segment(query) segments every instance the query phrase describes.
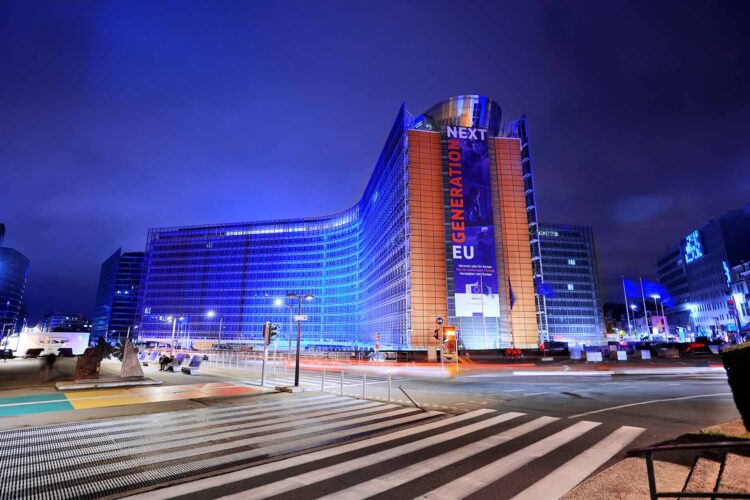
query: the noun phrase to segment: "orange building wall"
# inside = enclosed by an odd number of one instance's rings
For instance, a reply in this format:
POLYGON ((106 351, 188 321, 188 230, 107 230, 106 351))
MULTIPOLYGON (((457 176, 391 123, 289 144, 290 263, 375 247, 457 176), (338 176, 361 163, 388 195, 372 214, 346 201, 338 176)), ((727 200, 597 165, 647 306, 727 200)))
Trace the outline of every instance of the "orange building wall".
POLYGON ((409 230, 411 306, 411 347, 425 347, 435 345, 435 340, 432 336, 434 330, 436 317, 447 318, 446 266, 442 180, 441 137, 440 133, 412 130, 408 130, 409 159, 408 171, 409 187, 409 230))
POLYGON ((519 140, 507 138, 494 138, 494 160, 497 174, 494 178, 498 185, 500 210, 500 228, 502 236, 502 252, 506 278, 505 289, 508 298, 508 276, 512 287, 515 302, 510 314, 509 325, 511 337, 518 348, 532 348, 537 346, 538 332, 535 303, 535 299, 524 185, 519 140))

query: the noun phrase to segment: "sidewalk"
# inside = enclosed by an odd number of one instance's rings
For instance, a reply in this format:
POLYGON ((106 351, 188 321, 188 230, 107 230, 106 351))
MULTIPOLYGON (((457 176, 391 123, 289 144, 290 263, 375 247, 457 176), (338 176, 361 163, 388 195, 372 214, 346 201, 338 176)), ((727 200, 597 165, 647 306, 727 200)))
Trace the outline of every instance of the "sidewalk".
MULTIPOLYGON (((728 452, 722 463, 719 455, 707 453, 699 454, 692 453, 682 452, 665 452, 654 456, 654 463, 656 486, 658 492, 673 491, 702 492, 713 491, 750 494, 750 474, 746 474, 750 467, 750 449, 745 449, 743 453, 735 452, 728 452)), ((566 500, 584 500, 610 499, 645 500, 650 498, 646 462, 645 458, 629 457, 589 478, 563 497, 566 500)), ((695 442, 704 443, 750 439, 750 434, 738 420, 702 429, 699 433, 684 435, 667 443, 660 443, 660 445, 695 442)))

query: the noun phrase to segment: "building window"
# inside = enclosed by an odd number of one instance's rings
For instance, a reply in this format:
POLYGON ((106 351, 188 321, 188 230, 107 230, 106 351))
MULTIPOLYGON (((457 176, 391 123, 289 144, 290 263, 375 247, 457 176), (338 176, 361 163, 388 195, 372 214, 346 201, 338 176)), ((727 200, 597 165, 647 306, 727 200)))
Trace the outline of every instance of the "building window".
POLYGON ((573 291, 574 289, 574 285, 569 283, 568 285, 567 283, 567 288, 569 291, 573 291))
POLYGON ((568 259, 568 265, 573 266, 577 265, 576 264, 576 263, 575 259, 568 259))

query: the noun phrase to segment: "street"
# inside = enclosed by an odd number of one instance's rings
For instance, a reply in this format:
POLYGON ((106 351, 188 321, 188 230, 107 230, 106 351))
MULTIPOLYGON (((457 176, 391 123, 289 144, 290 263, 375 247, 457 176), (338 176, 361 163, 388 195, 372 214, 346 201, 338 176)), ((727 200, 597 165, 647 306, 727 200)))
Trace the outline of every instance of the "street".
MULTIPOLYGON (((304 363, 300 379, 307 392, 299 394, 261 393, 258 371, 247 365, 206 366, 198 376, 159 372, 153 365, 145 368, 146 375, 163 379, 165 386, 139 389, 134 396, 122 391, 64 395, 72 401, 70 411, 34 412, 55 397, 45 385, 35 389, 40 401, 0 403, 0 408, 21 408, 24 413, 2 419, 3 483, 2 498, 45 492, 60 498, 118 496, 143 491, 147 496, 213 498, 235 495, 239 498, 317 498, 329 495, 338 498, 444 498, 551 497, 563 495, 580 481, 623 457, 626 450, 670 439, 739 417, 723 373, 708 366, 679 366, 656 362, 649 366, 665 371, 665 375, 612 374, 592 367, 568 366, 568 372, 525 364, 498 371, 484 367, 454 372, 389 364, 325 366, 304 363), (415 409, 401 387, 425 410, 415 409), (19 429, 26 426, 52 423, 57 426, 19 429), (87 418, 120 417, 94 423, 87 418)), ((293 371, 281 365, 271 369, 268 386, 293 384, 293 371)), ((117 362, 104 362, 103 371, 115 370, 117 362)))

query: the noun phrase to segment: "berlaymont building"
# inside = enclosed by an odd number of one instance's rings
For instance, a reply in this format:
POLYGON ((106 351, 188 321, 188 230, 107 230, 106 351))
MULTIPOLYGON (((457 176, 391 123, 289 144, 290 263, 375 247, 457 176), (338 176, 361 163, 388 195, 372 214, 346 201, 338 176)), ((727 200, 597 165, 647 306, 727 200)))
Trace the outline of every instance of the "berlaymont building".
POLYGON ((309 296, 303 303, 302 341, 308 346, 379 346, 394 349, 420 349, 436 344, 433 334, 440 323, 457 327, 461 348, 535 347, 546 335, 545 299, 534 292, 542 274, 526 118, 502 122, 500 105, 485 96, 467 95, 448 98, 417 117, 401 106, 359 202, 335 214, 312 218, 149 229, 139 303, 141 340, 200 339, 235 345, 260 342, 265 321, 281 325, 281 344, 286 344, 299 303, 288 294, 309 296))

